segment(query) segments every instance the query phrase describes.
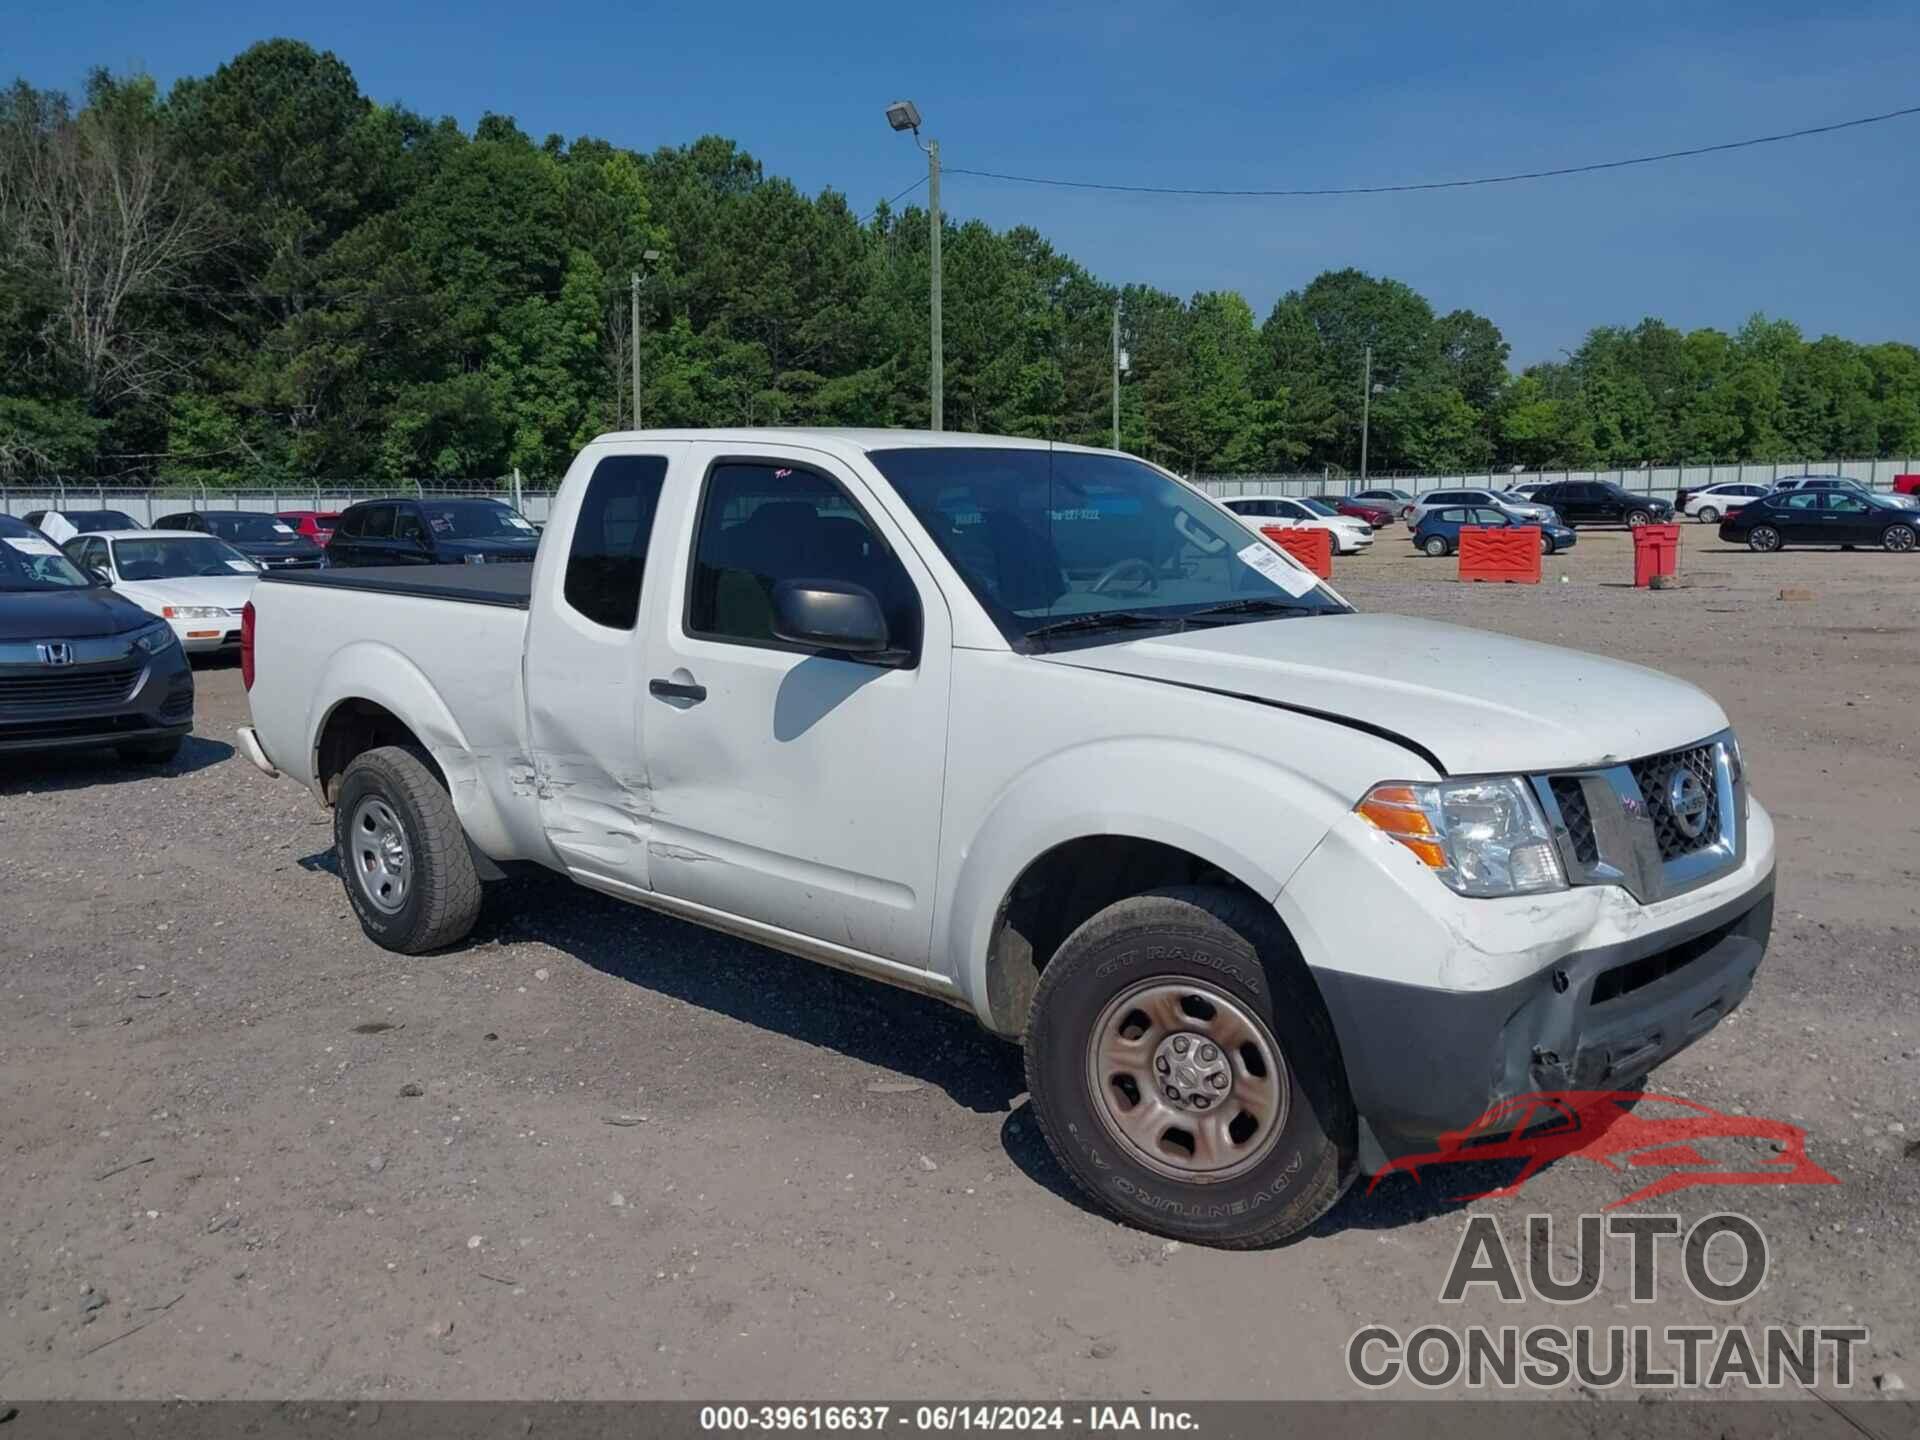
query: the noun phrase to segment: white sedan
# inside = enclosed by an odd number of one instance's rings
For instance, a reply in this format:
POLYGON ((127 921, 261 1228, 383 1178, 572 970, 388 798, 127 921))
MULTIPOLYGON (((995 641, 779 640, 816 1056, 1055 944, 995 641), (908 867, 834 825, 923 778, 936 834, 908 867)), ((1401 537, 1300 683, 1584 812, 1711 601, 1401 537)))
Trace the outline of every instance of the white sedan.
POLYGON ((1340 515, 1329 506, 1315 500, 1283 496, 1238 496, 1220 501, 1230 511, 1253 523, 1255 527, 1304 528, 1326 530, 1332 535, 1334 552, 1338 554, 1356 554, 1370 547, 1374 540, 1373 527, 1364 519, 1340 515))
POLYGON ((104 578, 115 590, 153 614, 167 620, 187 651, 204 653, 237 646, 241 640, 241 615, 260 573, 260 566, 227 543, 207 535, 180 531, 117 531, 77 536, 63 547, 70 560, 104 578))
POLYGON ((1703 523, 1716 524, 1727 515, 1738 510, 1751 501, 1768 493, 1768 486, 1750 483, 1729 482, 1710 486, 1697 491, 1689 491, 1683 508, 1686 515, 1703 523))

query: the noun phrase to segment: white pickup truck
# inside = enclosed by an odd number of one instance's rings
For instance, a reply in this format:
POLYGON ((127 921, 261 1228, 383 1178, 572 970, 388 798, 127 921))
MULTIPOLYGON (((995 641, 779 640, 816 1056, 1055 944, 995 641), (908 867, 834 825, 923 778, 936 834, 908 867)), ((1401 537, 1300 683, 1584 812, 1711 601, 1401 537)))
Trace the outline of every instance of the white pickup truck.
POLYGON ((1470 1127, 1491 1105, 1536 1091, 1623 1088, 1713 1026, 1747 994, 1771 930, 1775 842, 1722 709, 1696 687, 1637 666, 1420 619, 1362 613, 1168 472, 1120 453, 990 437, 896 431, 715 430, 607 435, 572 464, 533 564, 268 573, 246 616, 243 664, 254 723, 240 734, 255 765, 297 779, 332 809, 344 887, 369 937, 406 954, 454 945, 474 923, 483 882, 528 861, 634 903, 949 1001, 1024 1047, 1033 1109, 1061 1165, 1104 1207, 1165 1235, 1235 1247, 1271 1243, 1312 1223, 1352 1180, 1470 1127))

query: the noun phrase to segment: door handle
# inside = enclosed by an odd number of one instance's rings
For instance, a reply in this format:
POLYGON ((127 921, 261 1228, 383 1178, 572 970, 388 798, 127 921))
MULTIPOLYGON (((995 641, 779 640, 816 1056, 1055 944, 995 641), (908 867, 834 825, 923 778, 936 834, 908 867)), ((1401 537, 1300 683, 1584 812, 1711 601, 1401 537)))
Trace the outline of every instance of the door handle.
POLYGON ((654 678, 649 681, 649 693, 657 697, 672 699, 679 699, 697 703, 704 701, 707 696, 706 686, 695 683, 682 683, 660 678, 654 678))

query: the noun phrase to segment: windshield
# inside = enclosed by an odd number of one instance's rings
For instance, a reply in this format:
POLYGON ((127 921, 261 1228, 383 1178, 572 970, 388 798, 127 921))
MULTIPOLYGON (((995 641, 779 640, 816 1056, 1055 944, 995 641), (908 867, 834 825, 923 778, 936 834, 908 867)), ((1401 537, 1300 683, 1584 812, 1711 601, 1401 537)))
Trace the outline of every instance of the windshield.
POLYGON ((227 540, 251 543, 290 543, 300 538, 291 526, 273 515, 210 515, 206 517, 207 528, 215 535, 227 540))
POLYGON ((89 587, 96 582, 76 566, 49 541, 41 537, 23 537, 7 534, 0 536, 0 592, 50 591, 89 587))
POLYGON ((112 543, 118 575, 123 582, 259 574, 259 566, 223 541, 210 537, 123 540, 112 543))
POLYGON ((505 506, 492 501, 470 500, 428 503, 422 506, 422 511, 434 535, 439 538, 464 540, 487 539, 507 539, 530 541, 535 537, 533 525, 505 506))
MULTIPOLYGON (((1343 613, 1349 608, 1204 496, 1143 463, 1115 456, 1035 449, 920 447, 872 453, 870 458, 905 500, 1010 641, 1016 643, 1066 617, 1115 617, 1117 623, 1163 623, 1177 629, 1190 614, 1239 601, 1273 602, 1293 613, 1343 613)), ((1241 618, 1261 619, 1264 606, 1252 605, 1241 618)), ((1085 637, 1097 639, 1098 624, 1089 624, 1085 637)))
POLYGON ((1316 515, 1325 516, 1338 516, 1338 511, 1331 505, 1318 499, 1306 498, 1299 502, 1316 515))
POLYGON ((1495 496, 1510 503, 1526 504, 1530 503, 1525 495, 1513 491, 1495 491, 1495 496))
POLYGON ((66 520, 79 532, 143 528, 134 519, 123 512, 111 510, 95 510, 91 511, 70 511, 62 512, 66 520))

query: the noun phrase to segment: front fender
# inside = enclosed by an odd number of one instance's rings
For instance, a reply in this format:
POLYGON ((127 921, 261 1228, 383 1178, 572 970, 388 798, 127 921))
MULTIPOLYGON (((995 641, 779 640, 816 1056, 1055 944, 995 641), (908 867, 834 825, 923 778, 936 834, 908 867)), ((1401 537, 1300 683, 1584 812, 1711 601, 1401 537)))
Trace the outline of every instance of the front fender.
POLYGON ((988 980, 992 934, 1004 901, 1028 866, 1061 844, 1093 836, 1123 836, 1174 846, 1221 869, 1270 901, 1350 804, 1315 780, 1239 749, 1204 741, 1142 736, 1095 741, 1053 753, 1014 776, 995 797, 965 847, 944 915, 935 921, 943 965, 987 1027, 1007 1033, 1007 1022, 991 1014, 988 980))

